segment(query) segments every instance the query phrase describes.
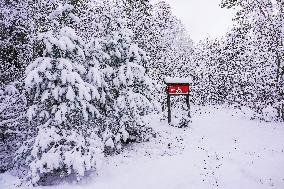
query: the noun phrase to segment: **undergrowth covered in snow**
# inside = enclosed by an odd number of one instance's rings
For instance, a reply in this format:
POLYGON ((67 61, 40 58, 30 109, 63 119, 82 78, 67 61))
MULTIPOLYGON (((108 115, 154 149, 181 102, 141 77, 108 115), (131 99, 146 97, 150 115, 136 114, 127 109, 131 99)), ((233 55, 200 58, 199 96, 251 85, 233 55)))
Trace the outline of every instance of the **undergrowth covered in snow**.
MULTIPOLYGON (((242 110, 218 106, 214 107, 193 107, 192 123, 189 128, 179 128, 169 126, 165 121, 161 121, 161 115, 153 115, 146 118, 157 134, 156 137, 147 142, 129 145, 119 154, 115 154, 106 158, 106 161, 100 167, 98 173, 92 175, 84 179, 79 183, 73 184, 66 180, 55 186, 44 187, 49 189, 60 188, 60 189, 67 188, 98 188, 102 189, 107 188, 146 188, 153 189, 160 188, 171 189, 176 188, 185 189, 189 187, 198 189, 213 188, 228 189, 251 188, 266 189, 271 188, 282 189, 284 185, 284 141, 283 137, 284 131, 284 127, 283 123, 254 120, 242 110)), ((1 175, 0 187, 4 188, 15 188, 20 183, 10 172, 1 175)), ((24 185, 19 188, 26 188, 24 185)))

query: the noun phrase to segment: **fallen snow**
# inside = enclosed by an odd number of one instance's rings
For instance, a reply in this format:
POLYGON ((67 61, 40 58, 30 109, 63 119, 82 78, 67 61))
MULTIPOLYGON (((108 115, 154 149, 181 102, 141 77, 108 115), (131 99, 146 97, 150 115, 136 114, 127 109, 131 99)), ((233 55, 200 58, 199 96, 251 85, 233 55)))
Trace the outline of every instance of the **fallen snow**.
POLYGON ((167 83, 192 83, 192 78, 178 78, 166 77, 164 81, 167 83))
MULTIPOLYGON (((93 175, 77 184, 65 183, 56 186, 44 187, 37 187, 48 189, 143 189, 186 189, 190 188, 195 189, 209 189, 213 188, 228 189, 284 189, 284 124, 272 122, 261 122, 257 120, 250 120, 242 111, 220 107, 218 108, 198 108, 194 107, 191 127, 187 129, 181 129, 167 126, 166 121, 160 122, 160 116, 154 116, 150 119, 152 127, 158 132, 157 138, 145 143, 131 145, 120 154, 108 157, 104 164, 98 169, 98 175, 93 175)), ((13 185, 20 182, 9 173, 0 175, 0 189, 4 189, 17 188, 13 185)), ((27 188, 23 186, 20 188, 27 188)))

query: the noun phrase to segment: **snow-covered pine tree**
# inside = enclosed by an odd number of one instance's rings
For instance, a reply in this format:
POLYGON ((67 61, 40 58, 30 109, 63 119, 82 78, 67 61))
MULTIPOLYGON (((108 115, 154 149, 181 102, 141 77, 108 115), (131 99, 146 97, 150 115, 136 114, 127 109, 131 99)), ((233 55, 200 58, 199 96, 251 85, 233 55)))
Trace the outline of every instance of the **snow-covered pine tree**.
POLYGON ((115 122, 111 124, 111 130, 115 137, 113 139, 116 144, 120 142, 134 141, 138 142, 148 140, 151 134, 153 134, 150 128, 146 127, 146 122, 143 121, 143 117, 155 110, 155 106, 153 102, 152 96, 155 91, 155 87, 153 82, 145 72, 145 68, 143 67, 144 61, 147 61, 145 52, 136 45, 131 42, 130 35, 131 35, 127 29, 121 29, 121 31, 116 31, 108 40, 107 47, 110 58, 110 65, 113 65, 112 79, 109 83, 109 89, 108 94, 113 105, 114 109, 111 109, 108 116, 115 116, 111 119, 115 122))
POLYGON ((111 5, 109 17, 109 32, 103 40, 92 40, 88 45, 89 52, 92 58, 89 63, 93 68, 90 69, 96 77, 92 82, 93 85, 97 86, 103 95, 102 113, 106 118, 103 124, 102 131, 106 149, 119 150, 122 143, 133 141, 145 141, 154 133, 147 125, 142 117, 156 109, 152 96, 155 91, 155 87, 154 83, 146 73, 144 66, 147 60, 145 52, 132 42, 131 36, 133 35, 131 30, 127 29, 120 2, 119 1, 111 5), (97 55, 102 54, 99 56, 93 56, 93 54, 97 55))
POLYGON ((72 26, 72 22, 80 20, 73 14, 76 1, 64 1, 64 3, 57 2, 56 9, 51 12, 48 18, 54 25, 52 30, 43 32, 38 35, 38 39, 43 47, 43 52, 41 57, 39 57, 27 67, 26 72, 25 84, 30 97, 29 107, 27 111, 27 116, 30 122, 37 130, 36 136, 30 140, 26 141, 25 145, 18 151, 18 158, 25 158, 29 172, 28 177, 33 184, 42 183, 47 176, 61 176, 76 175, 77 179, 84 175, 86 171, 94 169, 101 153, 101 140, 97 134, 96 126, 90 122, 90 118, 94 116, 99 117, 100 115, 98 111, 91 101, 97 101, 100 97, 97 88, 91 85, 84 80, 86 72, 84 65, 85 58, 84 47, 84 42, 76 33, 72 26))
POLYGON ((31 132, 31 128, 28 124, 25 114, 26 109, 27 105, 27 101, 24 95, 20 93, 20 91, 16 88, 14 84, 6 85, 3 90, 0 90, 0 150, 0 172, 13 168, 13 162, 14 154, 18 148, 22 145, 22 142, 26 140, 26 138, 31 132))
POLYGON ((193 60, 195 63, 194 75, 195 79, 194 82, 193 95, 193 99, 196 104, 215 104, 224 103, 227 95, 230 90, 231 75, 229 67, 234 64, 228 64, 225 60, 224 52, 226 52, 223 48, 224 44, 224 40, 212 39, 207 38, 196 45, 195 51, 193 55, 193 60))
POLYGON ((146 64, 146 68, 150 77, 162 83, 165 76, 174 76, 174 74, 182 74, 182 71, 179 71, 181 66, 179 65, 189 63, 189 59, 192 49, 192 43, 189 37, 186 33, 185 29, 181 21, 172 14, 170 5, 163 1, 153 2, 146 0, 133 1, 127 0, 122 2, 127 22, 127 27, 133 31, 134 35, 132 38, 134 43, 135 43, 146 52, 149 57, 149 59, 146 64))
POLYGON ((153 37, 154 32, 152 27, 150 26, 153 26, 153 7, 152 3, 148 0, 141 0, 137 1, 129 0, 125 0, 127 1, 122 1, 124 6, 123 7, 127 21, 127 28, 131 29, 132 30, 134 34, 132 38, 135 43, 139 45, 139 47, 150 53, 150 43, 149 37, 153 37))
MULTIPOLYGON (((244 48, 240 51, 237 49, 240 53, 239 58, 245 54, 249 55, 246 61, 247 69, 244 73, 243 77, 248 77, 250 81, 245 85, 250 84, 248 94, 253 89, 254 97, 249 105, 261 114, 263 109, 269 106, 273 106, 275 109, 279 109, 283 93, 281 86, 282 79, 281 72, 281 65, 284 60, 282 55, 283 53, 283 30, 281 29, 283 26, 283 1, 277 1, 265 0, 261 1, 245 0, 236 1, 234 0, 225 0, 222 2, 222 6, 230 8, 235 6, 239 7, 236 15, 234 19, 235 23, 234 28, 234 34, 230 36, 238 36, 239 41, 238 44, 242 44, 244 48)), ((234 52, 235 48, 230 50, 234 52)))
POLYGON ((23 77, 25 68, 32 59, 33 53, 33 48, 32 48, 34 28, 33 21, 33 6, 30 0, 12 1, 14 0, 7 0, 3 1, 0 1, 0 65, 0 85, 7 84, 14 81, 15 79, 19 79, 23 77))
POLYGON ((124 7, 127 19, 127 26, 134 32, 133 41, 146 52, 149 58, 145 65, 147 72, 152 79, 156 80, 159 84, 159 90, 154 99, 158 99, 161 104, 165 102, 164 84, 163 81, 166 75, 167 76, 185 77, 189 76, 192 68, 189 58, 192 51, 192 44, 190 38, 186 34, 185 29, 180 20, 179 20, 172 14, 170 5, 163 1, 153 2, 141 0, 142 1, 124 1, 124 7), (190 66, 181 66, 186 64, 190 66))

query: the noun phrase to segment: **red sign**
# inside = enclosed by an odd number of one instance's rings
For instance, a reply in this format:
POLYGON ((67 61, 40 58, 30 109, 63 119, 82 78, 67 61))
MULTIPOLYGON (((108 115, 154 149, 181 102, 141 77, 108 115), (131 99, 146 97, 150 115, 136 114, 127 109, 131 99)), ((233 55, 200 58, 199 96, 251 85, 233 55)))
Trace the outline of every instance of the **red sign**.
POLYGON ((189 86, 187 85, 169 85, 167 89, 167 93, 169 94, 173 94, 177 95, 182 94, 188 94, 189 92, 189 86))

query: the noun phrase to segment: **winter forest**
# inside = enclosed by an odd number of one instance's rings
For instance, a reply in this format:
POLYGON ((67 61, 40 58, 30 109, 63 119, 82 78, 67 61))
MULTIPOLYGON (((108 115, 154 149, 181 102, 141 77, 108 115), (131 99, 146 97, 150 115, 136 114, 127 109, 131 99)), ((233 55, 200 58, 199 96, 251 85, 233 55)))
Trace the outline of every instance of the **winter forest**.
POLYGON ((235 10, 233 25, 222 38, 208 38, 195 42, 191 38, 182 21, 175 16, 170 5, 163 1, 137 0, 0 0, 0 189, 21 188, 95 188, 101 189, 106 188, 176 188, 183 189, 216 188, 239 189, 284 188, 284 43, 284 0, 220 0, 220 8, 235 10), (167 122, 166 86, 164 81, 166 77, 178 78, 188 78, 190 82, 190 111, 186 105, 183 96, 171 98, 172 124, 167 122))

